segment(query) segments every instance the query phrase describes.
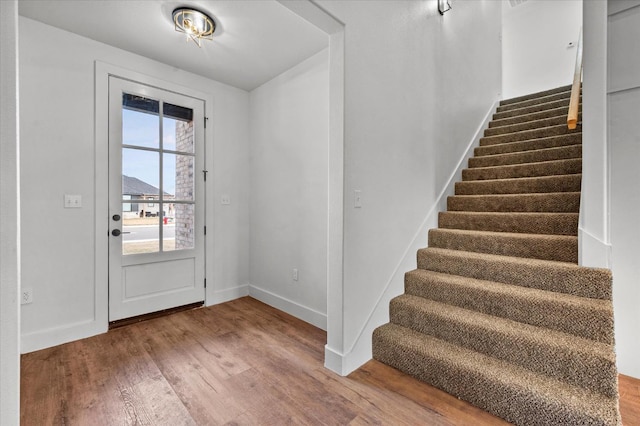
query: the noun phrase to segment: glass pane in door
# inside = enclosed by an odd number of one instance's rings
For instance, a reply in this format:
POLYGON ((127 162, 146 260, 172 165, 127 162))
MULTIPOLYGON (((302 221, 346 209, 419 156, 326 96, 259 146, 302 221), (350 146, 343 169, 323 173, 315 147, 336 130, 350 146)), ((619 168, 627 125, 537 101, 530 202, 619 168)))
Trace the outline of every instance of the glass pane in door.
POLYGON ((159 175, 160 155, 158 151, 122 147, 122 255, 146 253, 152 253, 160 251, 160 235, 161 205, 159 183, 159 175))
POLYGON ((165 194, 164 195, 165 200, 171 199, 173 200, 194 201, 194 166, 195 160, 194 156, 174 154, 164 154, 163 159, 163 182, 165 194))
POLYGON ((122 141, 123 145, 127 145, 152 148, 159 148, 159 101, 125 93, 123 96, 122 121, 122 141))
POLYGON ((193 249, 195 246, 195 208, 194 204, 176 203, 168 204, 168 213, 169 217, 168 224, 164 226, 163 246, 165 251, 174 250, 180 250, 193 249))
POLYGON ((123 203, 123 214, 122 255, 149 253, 154 253, 159 251, 159 234, 160 216, 153 216, 137 219, 126 219, 126 213, 125 203, 123 203))

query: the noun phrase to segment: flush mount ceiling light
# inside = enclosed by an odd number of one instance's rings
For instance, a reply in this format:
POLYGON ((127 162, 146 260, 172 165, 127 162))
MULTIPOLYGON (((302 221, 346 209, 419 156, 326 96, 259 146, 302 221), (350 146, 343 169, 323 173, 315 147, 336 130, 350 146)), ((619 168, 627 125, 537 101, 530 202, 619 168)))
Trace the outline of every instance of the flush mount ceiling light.
POLYGON ((214 20, 208 15, 195 9, 189 8, 176 8, 172 14, 176 31, 184 33, 200 47, 201 47, 201 39, 211 40, 216 27, 214 20))
POLYGON ((442 15, 451 9, 451 4, 450 6, 449 0, 438 0, 438 9, 440 14, 442 15))

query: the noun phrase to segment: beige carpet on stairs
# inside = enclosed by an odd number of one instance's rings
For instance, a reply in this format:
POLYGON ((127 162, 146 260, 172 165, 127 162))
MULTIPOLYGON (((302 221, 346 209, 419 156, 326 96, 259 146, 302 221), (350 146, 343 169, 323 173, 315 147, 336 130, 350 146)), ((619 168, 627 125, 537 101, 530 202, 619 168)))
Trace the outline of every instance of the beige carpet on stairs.
POLYGON ((615 360, 610 270, 579 267, 577 231, 580 200, 582 140, 581 125, 571 132, 565 125, 570 92, 570 85, 543 92, 502 101, 455 189, 455 195, 448 198, 447 211, 439 214, 439 228, 428 231, 428 247, 418 251, 418 269, 405 274, 405 293, 390 302, 390 322, 376 329, 373 335, 373 354, 374 358, 469 402, 517 425, 619 425, 617 374, 615 360))

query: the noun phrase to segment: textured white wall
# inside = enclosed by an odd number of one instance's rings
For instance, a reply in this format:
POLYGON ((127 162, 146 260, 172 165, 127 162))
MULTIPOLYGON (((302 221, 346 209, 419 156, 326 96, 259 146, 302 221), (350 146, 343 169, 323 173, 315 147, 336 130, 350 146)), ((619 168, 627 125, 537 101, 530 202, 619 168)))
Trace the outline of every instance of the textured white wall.
POLYGON ((19 336, 20 324, 18 298, 18 292, 20 285, 20 273, 19 266, 20 252, 19 231, 20 227, 19 212, 19 165, 18 92, 18 4, 16 0, 0 2, 0 219, 0 286, 0 426, 19 425, 20 368, 19 347, 19 336))
POLYGON ((576 48, 567 48, 570 41, 577 42, 582 21, 582 0, 529 0, 512 8, 507 0, 503 2, 503 21, 502 28, 503 52, 502 85, 504 98, 509 98, 570 84, 573 78, 576 52, 576 48))
POLYGON ((210 171, 207 187, 209 226, 213 225, 207 239, 208 303, 219 302, 247 294, 248 289, 249 199, 249 176, 248 93, 64 31, 20 17, 20 59, 22 178, 22 247, 23 286, 33 288, 33 303, 22 308, 22 349, 28 351, 105 331, 107 324, 96 323, 97 311, 105 308, 107 300, 94 302, 94 295, 104 290, 96 288, 94 253, 95 241, 94 127, 94 61, 98 60, 210 94, 214 103, 209 123, 213 136, 207 143, 207 166, 210 171), (79 209, 64 209, 62 201, 65 193, 82 195, 83 207, 79 209), (232 204, 223 207, 219 200, 222 194, 230 195, 232 204))
POLYGON ((640 107, 640 0, 624 2, 609 2, 608 33, 607 40, 608 70, 607 111, 608 143, 610 155, 610 235, 612 250, 611 266, 614 280, 613 290, 616 334, 616 348, 619 371, 624 374, 640 378, 640 341, 639 337, 640 323, 640 259, 638 215, 640 208, 640 107))
POLYGON ((327 248, 329 92, 328 50, 324 50, 254 90, 250 94, 251 174, 250 205, 250 269, 251 295, 320 327, 326 330, 327 284, 327 248), (295 267, 298 271, 298 281, 293 281, 292 272, 295 267))
MULTIPOLYGON (((452 10, 443 16, 438 14, 436 1, 373 1, 339 2, 320 0, 318 4, 345 25, 345 123, 344 150, 345 176, 343 326, 343 341, 336 343, 328 336, 332 349, 342 349, 343 373, 356 368, 371 358, 371 329, 388 320, 388 295, 402 294, 403 284, 401 274, 395 274, 398 265, 404 264, 406 251, 466 149, 476 130, 501 90, 501 47, 499 39, 502 3, 491 1, 456 1, 452 10), (353 190, 362 190, 362 208, 353 208, 353 190)), ((415 252, 408 254, 415 268, 415 252)))

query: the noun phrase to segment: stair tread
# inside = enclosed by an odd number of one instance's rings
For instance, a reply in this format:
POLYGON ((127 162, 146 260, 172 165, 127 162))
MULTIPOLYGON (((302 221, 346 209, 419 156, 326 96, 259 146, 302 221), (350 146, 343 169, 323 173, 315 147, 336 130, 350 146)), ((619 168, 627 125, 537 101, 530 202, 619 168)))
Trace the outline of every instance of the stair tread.
MULTIPOLYGON (((490 154, 479 156, 471 157, 476 159, 480 158, 483 159, 506 158, 511 158, 518 157, 529 154, 542 153, 549 153, 565 151, 569 151, 578 148, 582 149, 582 143, 567 145, 556 147, 542 148, 523 151, 504 153, 490 154)), ((572 158, 582 158, 580 157, 569 157, 572 158)), ((552 160, 546 160, 549 161, 554 161, 552 160)))
POLYGON ((493 155, 505 153, 527 152, 545 148, 536 148, 535 145, 541 145, 549 148, 567 146, 581 144, 582 138, 582 132, 575 132, 575 133, 551 136, 520 141, 508 142, 500 144, 481 146, 474 149, 474 157, 482 157, 486 155, 493 155), (489 152, 483 155, 482 152, 489 152), (498 151, 493 154, 492 151, 498 151))
POLYGON ((570 99, 571 95, 571 89, 563 92, 548 94, 550 95, 540 96, 509 103, 501 103, 498 107, 498 111, 503 111, 541 104, 542 104, 558 100, 570 99))
POLYGON ((577 192, 557 192, 553 193, 551 192, 549 193, 532 193, 510 194, 491 194, 469 195, 455 195, 450 197, 460 197, 469 198, 474 197, 478 198, 495 197, 507 197, 505 198, 514 197, 512 198, 521 197, 546 197, 552 195, 580 194, 577 192))
MULTIPOLYGON (((488 124, 489 128, 508 126, 508 125, 528 122, 551 117, 566 117, 568 114, 568 106, 561 106, 545 110, 529 113, 518 116, 499 119, 494 119, 488 124)), ((581 111, 581 104, 579 104, 579 111, 581 111)))
POLYGON ((416 269, 405 273, 405 293, 463 308, 536 326, 556 330, 610 345, 614 344, 613 323, 613 307, 611 300, 594 299, 542 289, 526 287, 493 281, 488 279, 479 279, 424 269, 416 269))
POLYGON ((394 298, 390 304, 390 322, 446 341, 526 368, 610 396, 615 396, 617 382, 607 379, 615 365, 614 346, 559 331, 536 326, 459 307, 414 295, 404 295, 394 298))
POLYGON ((546 212, 487 212, 465 211, 446 211, 438 213, 438 224, 440 228, 482 230, 488 231, 566 235, 577 235, 578 221, 578 213, 546 212))
POLYGON ((446 273, 451 273, 448 265, 441 262, 448 260, 456 267, 456 275, 464 276, 477 279, 486 279, 486 274, 490 272, 492 281, 532 288, 542 289, 589 298, 611 300, 611 272, 607 269, 583 267, 572 263, 537 259, 508 256, 431 247, 418 250, 418 268, 446 273))
POLYGON ((493 154, 470 158, 468 161, 469 168, 504 165, 527 164, 533 162, 549 161, 554 160, 582 158, 582 144, 575 144, 557 147, 543 148, 521 152, 493 154))
POLYGON ((577 263, 578 259, 578 240, 577 236, 547 234, 535 234, 455 229, 439 228, 429 230, 429 247, 435 247, 474 252, 487 253, 518 257, 541 259, 577 263))
POLYGON ((524 218, 533 219, 537 217, 545 217, 549 218, 558 217, 567 217, 576 218, 580 215, 577 213, 555 212, 489 212, 467 211, 444 211, 440 214, 467 216, 505 217, 512 216, 518 216, 524 218))
POLYGON ((460 324, 466 327, 470 327, 494 330, 502 334, 507 335, 516 342, 522 339, 534 341, 539 344, 544 344, 580 353, 588 353, 612 361, 616 361, 610 345, 559 331, 532 325, 440 302, 427 299, 419 296, 403 294, 393 299, 401 303, 410 304, 418 309, 424 310, 426 315, 435 315, 446 318, 450 321, 460 324))
POLYGON ((534 176, 514 178, 508 178, 488 179, 473 181, 460 181, 460 183, 470 184, 501 183, 506 184, 514 182, 525 182, 523 181, 532 182, 539 181, 558 180, 572 178, 576 177, 579 178, 582 176, 582 173, 576 173, 574 174, 554 175, 534 176))
POLYGON ((452 229, 442 228, 433 228, 428 232, 447 234, 477 236, 489 236, 497 238, 512 238, 524 240, 530 240, 553 241, 557 240, 570 241, 577 241, 577 237, 573 236, 542 234, 529 234, 505 232, 485 231, 452 229))
POLYGON ((491 194, 457 195, 447 197, 447 207, 449 211, 461 211, 530 212, 558 212, 577 213, 579 210, 580 192, 544 192, 542 193, 491 194))
POLYGON ((501 104, 506 104, 515 103, 524 100, 546 96, 550 94, 560 93, 564 92, 571 91, 572 87, 572 83, 567 85, 559 86, 555 88, 536 92, 528 94, 515 97, 508 98, 501 101, 501 104))
POLYGON ((566 125, 556 125, 535 129, 524 130, 500 135, 488 136, 484 136, 480 138, 480 146, 512 142, 532 139, 540 137, 568 134, 581 131, 581 126, 579 123, 575 130, 569 130, 566 125))
POLYGON ((443 390, 466 400, 512 422, 527 420, 533 424, 567 424, 579 422, 615 424, 618 415, 616 399, 528 370, 522 367, 394 324, 387 324, 374 331, 374 338, 379 344, 374 346, 374 357, 443 390), (410 362, 408 354, 419 356, 417 360, 410 362))
POLYGON ((532 130, 557 125, 566 125, 567 113, 559 114, 555 116, 536 119, 498 126, 490 126, 484 130, 484 136, 490 136, 509 133, 526 130, 532 130))
MULTIPOLYGON (((499 106, 497 110, 493 115, 493 119, 496 120, 506 118, 512 118, 527 115, 532 113, 546 111, 552 109, 564 107, 568 107, 571 98, 569 98, 553 101, 545 103, 528 106, 523 107, 514 109, 506 110, 500 110, 499 106)), ((582 103, 582 98, 580 98, 580 103, 582 103)))
MULTIPOLYGON (((548 164, 551 165, 555 165, 561 162, 569 162, 573 160, 579 160, 581 163, 581 159, 562 159, 558 160, 552 160, 535 162, 518 164, 507 165, 491 166, 482 167, 468 168, 476 170, 483 169, 487 169, 491 170, 492 169, 509 168, 513 167, 536 166, 548 164)), ((552 174, 547 176, 553 176, 552 174)), ((526 176, 529 177, 534 177, 532 176, 526 176)))

